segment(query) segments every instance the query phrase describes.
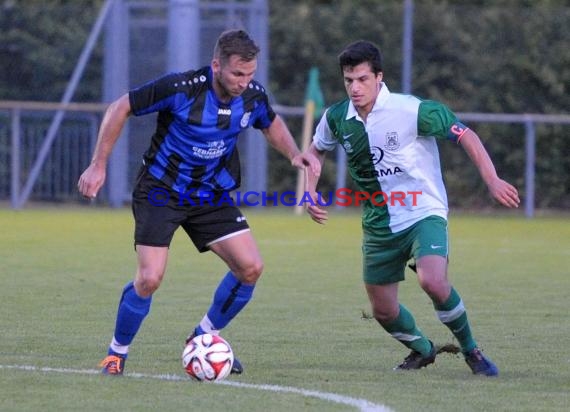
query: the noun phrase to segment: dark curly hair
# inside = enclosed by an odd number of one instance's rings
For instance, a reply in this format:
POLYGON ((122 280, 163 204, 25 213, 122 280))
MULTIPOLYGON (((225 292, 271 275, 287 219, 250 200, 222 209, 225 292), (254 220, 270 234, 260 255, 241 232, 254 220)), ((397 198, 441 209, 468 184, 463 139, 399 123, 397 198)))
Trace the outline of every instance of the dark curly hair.
POLYGON ((360 40, 352 43, 345 47, 343 51, 338 55, 338 60, 341 72, 342 74, 345 67, 353 67, 365 62, 369 63, 373 72, 376 74, 382 72, 382 56, 378 47, 370 41, 360 40))

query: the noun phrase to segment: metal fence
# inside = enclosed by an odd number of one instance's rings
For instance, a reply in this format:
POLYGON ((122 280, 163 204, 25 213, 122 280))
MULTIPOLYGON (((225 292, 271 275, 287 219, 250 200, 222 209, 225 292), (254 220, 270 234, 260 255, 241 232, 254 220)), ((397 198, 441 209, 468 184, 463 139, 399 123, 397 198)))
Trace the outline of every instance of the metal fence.
MULTIPOLYGON (((0 159, 5 160, 0 167, 0 198, 10 195, 12 207, 20 208, 29 200, 49 199, 57 201, 71 198, 63 190, 71 184, 55 174, 59 166, 62 172, 79 177, 77 168, 85 167, 83 160, 89 157, 89 145, 72 130, 75 124, 88 121, 88 114, 100 115, 103 105, 80 106, 70 102, 99 38, 104 38, 104 54, 102 76, 103 101, 113 101, 128 90, 168 71, 196 68, 209 63, 217 35, 227 28, 246 28, 264 51, 267 47, 267 0, 257 0, 218 2, 202 2, 198 0, 105 0, 96 19, 64 93, 60 107, 53 103, 43 105, 30 102, 4 102, 0 108, 0 142, 6 150, 0 153, 0 159), (75 139, 68 139, 78 147, 64 146, 69 133, 77 135, 75 139), (68 165, 66 155, 76 163, 68 165), (44 121, 47 117, 51 115, 51 123, 44 121)), ((140 164, 140 159, 146 147, 152 126, 150 117, 136 118, 123 130, 122 137, 116 145, 109 161, 106 190, 100 197, 114 206, 120 206, 129 200, 129 184, 140 164)), ((266 141, 253 136, 254 131, 245 131, 239 147, 246 156, 259 159, 244 168, 244 185, 265 185, 266 168, 266 141)), ((265 84, 268 70, 266 61, 260 60, 256 78, 265 84)), ((87 128, 93 140, 98 122, 93 119, 87 128)))
MULTIPOLYGON (((81 173, 88 164, 95 142, 102 113, 106 106, 102 104, 72 104, 64 105, 52 103, 10 102, 0 102, 0 200, 9 200, 13 208, 24 207, 21 195, 23 185, 30 184, 32 188, 30 200, 35 201, 66 202, 79 202, 83 201, 76 188, 77 181, 81 173), (49 128, 53 113, 63 108, 67 110, 56 138, 36 180, 29 183, 29 174, 37 159, 49 128)), ((462 120, 481 123, 514 123, 523 124, 525 128, 525 143, 520 150, 524 152, 525 163, 524 190, 524 210, 527 217, 534 216, 535 200, 535 177, 537 124, 570 124, 570 115, 512 114, 457 113, 462 120)), ((346 166, 342 151, 338 151, 336 187, 344 187, 346 183, 346 166)), ((275 105, 276 111, 286 117, 302 117, 304 113, 303 107, 291 107, 275 105)), ((129 163, 141 161, 137 152, 129 154, 129 163)), ((105 203, 108 195, 103 190, 97 201, 105 203)))
POLYGON ((9 199, 13 209, 22 207, 26 199, 22 199, 22 190, 27 184, 32 188, 30 200, 57 202, 78 201, 80 197, 76 190, 77 178, 89 162, 92 150, 96 141, 98 128, 105 105, 83 104, 62 105, 53 103, 19 102, 0 101, 0 199, 9 199), (64 107, 67 109, 64 119, 36 178, 30 179, 30 172, 36 164, 52 123, 55 110, 59 110, 64 107))

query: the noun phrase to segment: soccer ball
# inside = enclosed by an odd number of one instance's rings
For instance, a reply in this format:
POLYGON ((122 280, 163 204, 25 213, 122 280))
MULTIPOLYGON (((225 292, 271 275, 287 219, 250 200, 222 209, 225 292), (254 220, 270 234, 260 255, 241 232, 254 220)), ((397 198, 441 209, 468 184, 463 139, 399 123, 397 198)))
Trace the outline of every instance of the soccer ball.
POLYGON ((216 381, 224 379, 230 374, 234 360, 234 355, 231 347, 228 342, 218 335, 204 334, 194 337, 187 345, 182 354, 182 363, 185 370, 188 375, 195 380, 200 381, 216 381))

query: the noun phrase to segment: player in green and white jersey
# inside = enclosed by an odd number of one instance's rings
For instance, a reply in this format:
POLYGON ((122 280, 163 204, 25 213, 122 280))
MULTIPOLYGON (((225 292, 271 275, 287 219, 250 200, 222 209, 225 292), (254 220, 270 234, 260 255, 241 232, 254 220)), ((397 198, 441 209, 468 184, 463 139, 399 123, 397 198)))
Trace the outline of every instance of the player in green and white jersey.
MULTIPOLYGON (((382 60, 379 48, 369 41, 358 41, 347 46, 338 57, 348 98, 328 107, 317 127, 309 151, 324 162, 325 153, 340 145, 346 152, 349 172, 359 189, 369 195, 363 207, 363 277, 374 317, 387 332, 412 351, 396 369, 418 369, 434 362, 437 352, 435 345, 422 333, 408 309, 398 301, 398 283, 404 280, 405 263, 414 259, 420 285, 431 299, 438 317, 451 331, 458 341, 466 361, 474 374, 497 376, 499 368, 480 351, 472 335, 463 301, 448 279, 447 270, 448 266, 447 197, 442 177, 436 139, 446 139, 460 144, 471 158, 494 199, 506 207, 518 207, 520 202, 516 188, 498 177, 494 165, 476 133, 461 123, 447 106, 439 102, 419 99, 415 96, 391 93, 383 81, 382 60)), ((308 206, 308 212, 316 223, 326 223, 328 212, 319 205, 316 189, 319 178, 308 172, 307 185, 315 204, 308 206)))

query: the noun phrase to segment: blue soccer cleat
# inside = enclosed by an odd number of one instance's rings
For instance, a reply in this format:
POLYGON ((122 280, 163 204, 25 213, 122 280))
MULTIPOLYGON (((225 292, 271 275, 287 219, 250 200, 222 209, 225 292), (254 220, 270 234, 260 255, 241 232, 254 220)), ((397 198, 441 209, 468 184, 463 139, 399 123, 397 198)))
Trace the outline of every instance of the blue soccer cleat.
POLYGON ((466 362, 471 369, 473 374, 493 377, 498 376, 499 372, 498 368, 493 362, 483 355, 483 353, 477 348, 476 348, 465 354, 464 354, 466 362))

